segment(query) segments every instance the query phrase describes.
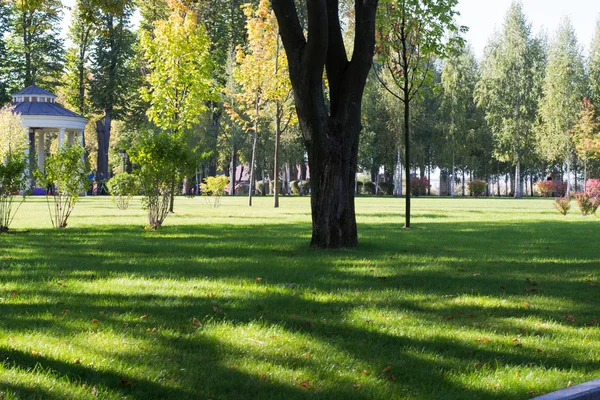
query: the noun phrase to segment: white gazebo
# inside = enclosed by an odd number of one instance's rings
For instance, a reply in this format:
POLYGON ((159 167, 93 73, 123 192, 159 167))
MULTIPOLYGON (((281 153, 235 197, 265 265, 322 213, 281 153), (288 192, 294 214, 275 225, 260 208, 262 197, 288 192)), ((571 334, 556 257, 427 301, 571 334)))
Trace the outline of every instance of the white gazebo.
POLYGON ((63 146, 66 138, 68 143, 74 144, 76 139, 82 143, 84 130, 88 119, 69 110, 56 103, 57 96, 35 85, 32 85, 12 95, 14 112, 20 114, 29 140, 28 154, 32 156, 36 151, 36 133, 37 135, 37 162, 39 170, 43 170, 46 156, 44 137, 47 132, 58 132, 59 148, 63 146))

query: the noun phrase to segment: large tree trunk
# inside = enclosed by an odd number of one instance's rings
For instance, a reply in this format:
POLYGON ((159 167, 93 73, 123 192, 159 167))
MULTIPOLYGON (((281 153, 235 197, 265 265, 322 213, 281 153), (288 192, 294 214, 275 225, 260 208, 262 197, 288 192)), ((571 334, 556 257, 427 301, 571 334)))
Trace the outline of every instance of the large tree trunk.
POLYGON ((308 40, 304 35, 304 30, 298 17, 294 0, 273 0, 272 5, 279 23, 281 37, 286 50, 297 113, 307 150, 311 177, 312 238, 311 246, 322 248, 354 247, 358 245, 354 200, 354 180, 357 167, 359 135, 362 129, 361 120, 362 97, 375 50, 375 19, 378 0, 357 0, 355 6, 355 40, 352 60, 348 60, 340 24, 338 2, 331 0, 307 0, 308 28, 308 40), (323 79, 325 67, 329 86, 329 104, 325 101, 323 79))

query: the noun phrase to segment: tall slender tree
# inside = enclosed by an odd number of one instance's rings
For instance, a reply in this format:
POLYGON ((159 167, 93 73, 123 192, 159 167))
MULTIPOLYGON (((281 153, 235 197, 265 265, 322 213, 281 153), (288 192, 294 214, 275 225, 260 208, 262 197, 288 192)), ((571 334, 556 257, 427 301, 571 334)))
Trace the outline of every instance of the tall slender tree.
MULTIPOLYGON (((388 91, 400 101, 403 107, 404 124, 403 129, 405 158, 405 168, 408 176, 411 166, 411 147, 410 132, 411 102, 419 96, 424 85, 433 78, 434 63, 439 58, 444 58, 453 52, 457 44, 463 43, 459 34, 467 29, 456 24, 453 18, 459 13, 455 10, 459 0, 385 0, 380 16, 378 58, 391 79, 393 85, 388 85, 385 79, 380 79, 388 91)), ((411 227, 411 178, 407 176, 406 189, 405 229, 411 227)))
POLYGON ((450 175, 451 187, 450 185, 451 196, 454 197, 454 186, 456 167, 456 162, 457 138, 460 146, 464 147, 468 133, 472 127, 469 121, 473 118, 474 110, 474 93, 475 87, 478 77, 478 68, 476 59, 469 46, 461 46, 459 50, 445 61, 442 70, 442 83, 444 90, 442 104, 446 121, 447 131, 450 140, 452 166, 451 164, 450 175))
POLYGON ((566 167, 567 181, 567 193, 570 193, 570 172, 575 148, 571 132, 577 121, 580 111, 580 103, 583 99, 586 92, 586 85, 585 72, 582 54, 572 24, 568 18, 564 18, 554 40, 550 45, 548 63, 543 88, 544 96, 539 107, 540 123, 537 130, 538 140, 538 148, 544 157, 549 161, 562 161, 566 167))
MULTIPOLYGON (((141 41, 150 70, 147 77, 148 87, 142 90, 143 97, 149 102, 148 116, 159 128, 169 133, 176 140, 181 140, 186 132, 193 124, 198 123, 202 112, 206 110, 205 101, 216 98, 210 74, 213 65, 210 59, 210 43, 203 25, 198 23, 197 14, 178 0, 168 0, 170 15, 167 21, 156 21, 151 32, 143 32, 141 41)), ((177 174, 174 170, 171 187, 169 211, 174 212, 174 198, 177 174)))
POLYGON ((93 43, 96 33, 94 17, 94 13, 88 8, 80 4, 86 0, 78 0, 72 14, 72 21, 70 26, 68 35, 71 43, 66 54, 66 72, 65 91, 67 103, 76 110, 80 115, 87 115, 90 110, 89 98, 91 57, 93 43))
POLYGON ((531 31, 531 25, 526 19, 520 2, 513 2, 506 16, 501 33, 495 34, 486 48, 481 67, 481 78, 477 84, 476 97, 479 105, 484 108, 488 125, 494 137, 496 145, 496 156, 499 160, 509 162, 515 167, 515 179, 514 196, 518 198, 522 196, 522 178, 521 170, 524 152, 533 144, 533 132, 539 100, 541 96, 541 87, 545 61, 544 45, 542 41, 533 37, 531 31))
MULTIPOLYGON (((135 40, 135 36, 130 29, 130 20, 133 9, 133 3, 129 0, 86 0, 85 5, 86 11, 94 15, 94 20, 97 31, 92 58, 92 78, 94 82, 90 89, 91 100, 94 111, 101 114, 102 118, 97 121, 96 128, 98 143, 97 176, 104 179, 108 178, 108 157, 111 134, 111 124, 113 120, 123 118, 126 110, 128 100, 131 94, 128 87, 131 63, 130 62, 134 54, 133 47, 135 40)), ((84 7, 83 2, 80 7, 84 7)))

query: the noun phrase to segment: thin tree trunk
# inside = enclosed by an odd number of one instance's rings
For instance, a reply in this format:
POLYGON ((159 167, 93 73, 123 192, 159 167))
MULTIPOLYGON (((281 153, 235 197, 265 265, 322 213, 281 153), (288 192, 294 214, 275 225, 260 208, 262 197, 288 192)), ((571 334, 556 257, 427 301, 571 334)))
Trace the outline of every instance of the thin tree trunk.
POLYGON ((234 197, 235 193, 236 177, 237 160, 237 151, 235 147, 235 144, 232 144, 231 149, 230 173, 230 182, 229 195, 234 197))
POLYGON ((455 136, 456 135, 452 134, 452 164, 450 176, 450 194, 453 199, 455 196, 455 169, 456 171, 455 164, 455 136))
POLYGON ((281 104, 277 103, 276 121, 275 128, 275 142, 274 165, 274 186, 273 184, 274 192, 274 208, 279 208, 279 153, 281 130, 281 121, 280 110, 281 104))
POLYGON ((248 206, 252 206, 252 202, 254 183, 254 178, 256 155, 256 151, 258 131, 259 102, 257 98, 255 106, 255 116, 253 134, 252 161, 251 159, 250 172, 249 194, 248 201, 248 206))

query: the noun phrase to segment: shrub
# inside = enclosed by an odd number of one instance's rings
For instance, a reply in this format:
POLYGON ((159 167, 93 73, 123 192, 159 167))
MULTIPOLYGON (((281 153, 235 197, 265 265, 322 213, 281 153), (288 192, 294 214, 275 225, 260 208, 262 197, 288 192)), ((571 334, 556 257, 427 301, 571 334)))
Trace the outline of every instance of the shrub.
POLYGON ((591 179, 586 182, 586 193, 591 196, 594 197, 600 198, 600 179, 591 179))
POLYGON ((485 181, 481 180, 473 180, 468 183, 468 187, 470 194, 476 198, 484 194, 487 187, 487 183, 485 181))
POLYGON ((571 199, 568 197, 559 197, 557 198, 556 198, 553 204, 554 208, 558 210, 561 214, 566 216, 571 206, 570 207, 571 199))
POLYGON ((411 179, 411 194, 414 196, 424 195, 426 192, 430 187, 431 186, 429 181, 426 177, 418 178, 414 177, 412 178, 411 179))
MULTIPOLYGON (((256 182, 256 187, 255 187, 257 195, 263 195, 263 182, 264 181, 260 180, 256 182)), ((271 185, 270 186, 270 181, 266 180, 264 183, 265 194, 269 192, 268 191, 271 185)))
POLYGON ((546 198, 551 196, 554 191, 554 185, 552 181, 548 180, 543 180, 545 181, 540 181, 536 183, 536 188, 538 192, 541 196, 546 198))
POLYGON ((380 193, 386 195, 393 195, 394 188, 394 184, 384 182, 380 182, 379 185, 380 193))
POLYGON ((229 177, 225 176, 216 176, 214 177, 207 177, 204 181, 200 186, 201 191, 204 196, 211 196, 212 200, 212 204, 214 208, 220 207, 220 202, 221 196, 225 194, 225 189, 229 184, 229 177))
POLYGON ((562 182, 554 181, 553 186, 554 184, 554 192, 560 197, 565 197, 567 193, 566 194, 567 188, 567 182, 562 182))
POLYGON ((582 214, 582 215, 586 216, 591 214, 595 214, 600 204, 600 198, 591 196, 587 193, 576 193, 575 198, 578 205, 582 214))
POLYGON ((375 182, 365 181, 359 186, 361 195, 362 194, 369 195, 374 195, 375 193, 375 182))
POLYGON ((6 154, 4 162, 0 162, 0 233, 7 232, 13 220, 16 213, 25 199, 25 189, 27 185, 27 179, 26 175, 27 165, 27 161, 22 152, 21 154, 6 154), (16 195, 19 191, 23 191, 23 195, 19 200, 16 195))
POLYGON ((27 141, 27 135, 24 134, 23 122, 21 116, 15 113, 13 106, 9 106, 0 109, 0 232, 7 232, 16 213, 25 199, 25 190, 28 186, 27 171, 27 158, 23 155, 28 146, 27 141), (24 196, 17 200, 16 193, 21 190, 24 196))
POLYGON ((45 168, 45 172, 36 171, 36 176, 40 182, 45 186, 54 186, 54 190, 51 191, 51 195, 47 193, 47 201, 50 202, 50 195, 55 205, 49 207, 52 224, 56 228, 65 228, 67 225, 67 221, 74 208, 81 194, 87 190, 90 182, 88 178, 89 170, 89 165, 85 162, 83 158, 85 151, 83 147, 79 145, 72 146, 68 145, 60 149, 57 154, 53 155, 46 159, 45 168))
POLYGON ((159 229, 168 214, 171 196, 174 185, 186 167, 190 167, 192 155, 185 141, 181 138, 174 137, 166 133, 153 134, 147 133, 141 137, 139 144, 130 153, 131 160, 140 167, 135 173, 139 178, 140 187, 143 194, 142 205, 148 212, 149 224, 146 229, 159 229))
POLYGON ((298 180, 296 181, 292 181, 291 184, 291 190, 292 194, 300 195, 304 195, 309 194, 310 184, 310 182, 306 180, 298 180))
POLYGON ((130 199, 139 192, 139 182, 137 176, 126 172, 122 172, 112 178, 107 182, 107 186, 110 193, 114 198, 118 208, 121 210, 126 210, 129 206, 130 199))
POLYGON ((356 191, 358 194, 362 194, 363 192, 363 182, 359 181, 357 181, 356 184, 356 191))

